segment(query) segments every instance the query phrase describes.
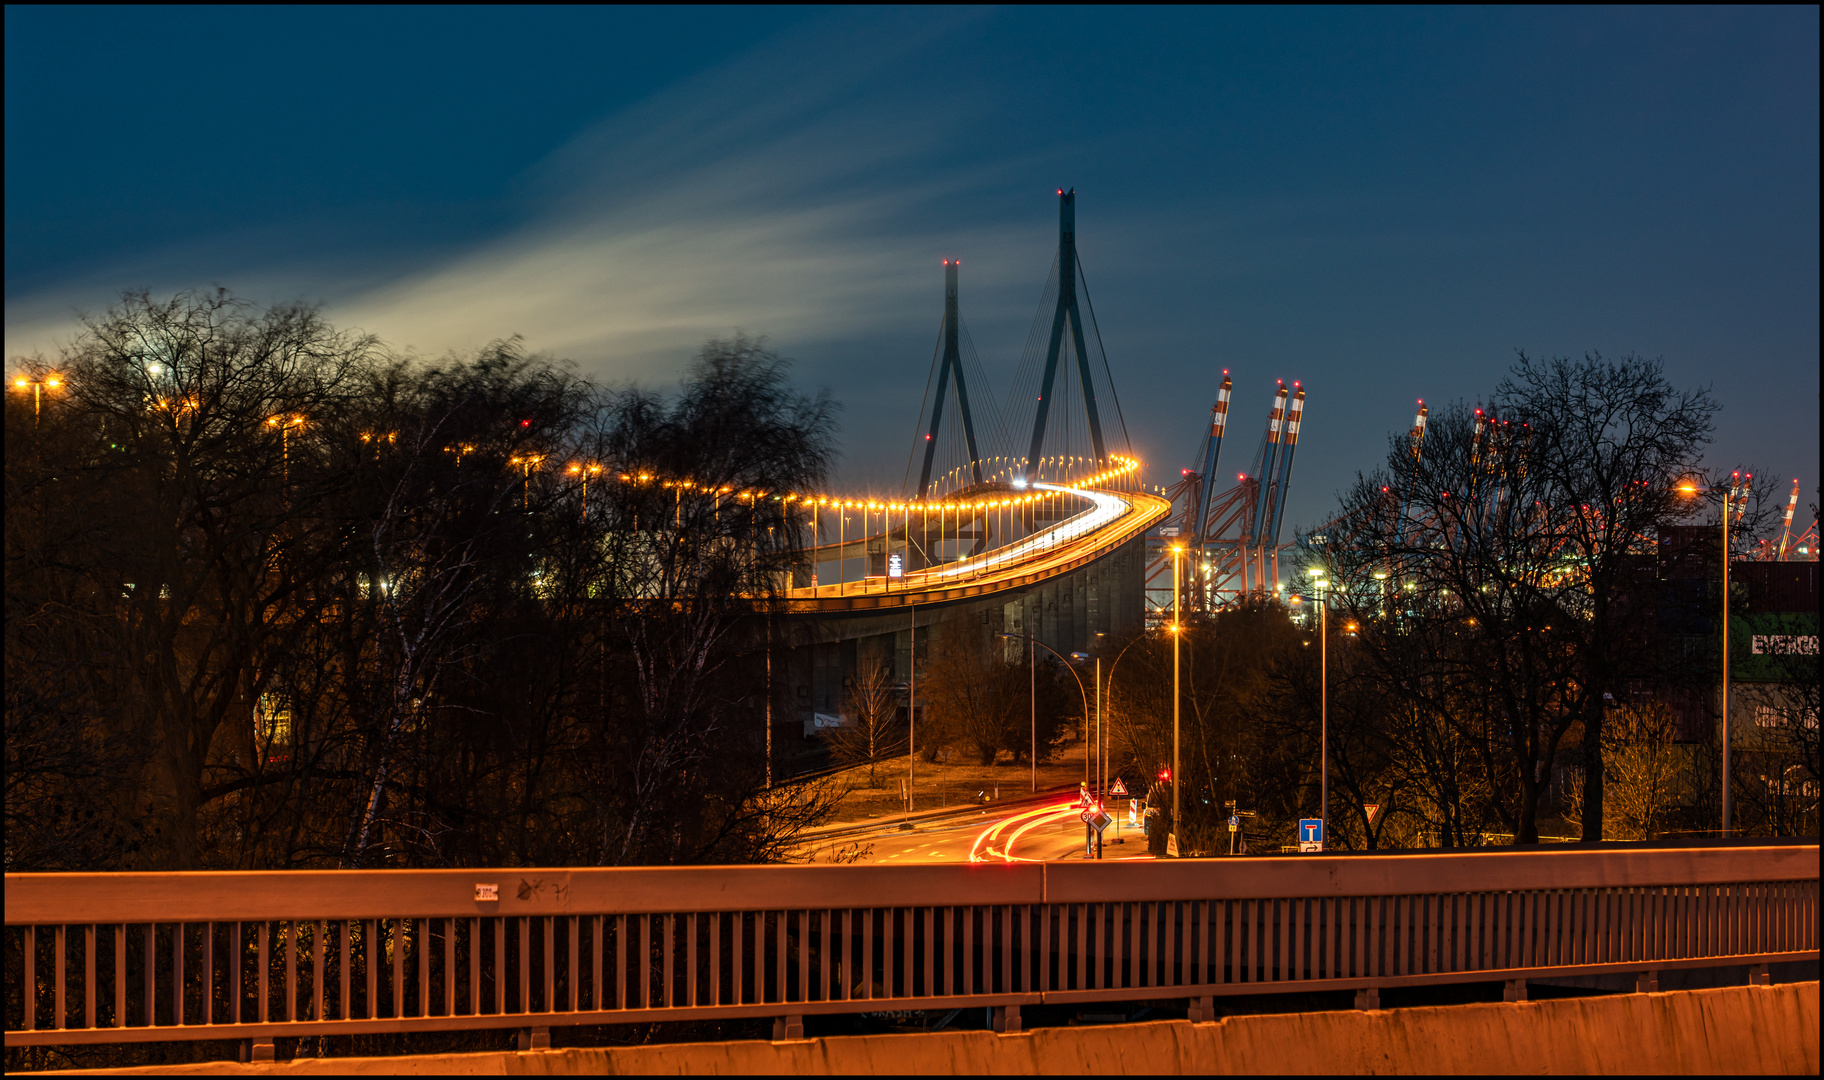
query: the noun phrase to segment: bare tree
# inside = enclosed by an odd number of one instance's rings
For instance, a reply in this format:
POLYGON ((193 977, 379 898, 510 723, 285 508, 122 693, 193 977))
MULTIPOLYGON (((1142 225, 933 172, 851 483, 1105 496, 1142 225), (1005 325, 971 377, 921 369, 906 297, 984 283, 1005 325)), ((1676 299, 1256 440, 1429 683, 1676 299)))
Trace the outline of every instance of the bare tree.
POLYGON ((1692 509, 1679 492, 1679 482, 1693 474, 1710 439, 1718 406, 1706 388, 1679 390, 1665 378, 1662 362, 1629 356, 1613 362, 1593 353, 1578 361, 1520 356, 1496 392, 1497 406, 1533 431, 1522 454, 1536 502, 1556 533, 1555 555, 1578 568, 1576 590, 1559 589, 1553 599, 1570 619, 1561 621, 1570 676, 1585 691, 1565 704, 1580 722, 1584 768, 1583 833, 1586 838, 1602 838, 1603 800, 1602 732, 1606 702, 1617 697, 1628 677, 1650 662, 1645 643, 1646 605, 1629 602, 1643 556, 1662 527, 1687 517, 1692 509))
MULTIPOLYGON (((1601 731, 1606 701, 1652 657, 1646 605, 1629 601, 1659 530, 1694 511, 1677 490, 1706 444, 1716 406, 1704 390, 1679 392, 1664 379, 1661 364, 1635 358, 1538 361, 1522 355, 1487 409, 1449 408, 1433 416, 1418 457, 1404 438, 1394 439, 1385 469, 1359 479, 1344 500, 1344 513, 1319 546, 1336 609, 1361 627, 1361 642, 1385 686, 1398 692, 1420 717, 1447 725, 1453 740, 1439 744, 1434 766, 1460 762, 1488 784, 1486 812, 1520 843, 1537 841, 1539 808, 1564 738, 1578 731, 1584 743, 1584 835, 1601 836, 1601 731), (1472 751, 1467 759, 1451 747, 1459 740, 1472 751)), ((1461 804, 1444 818, 1457 842, 1472 842, 1482 815, 1461 804)), ((1439 771, 1433 786, 1444 810, 1466 789, 1439 771)))
MULTIPOLYGON (((1676 743, 1676 720, 1665 703, 1650 699, 1638 704, 1628 704, 1609 709, 1605 722, 1603 740, 1603 766, 1605 777, 1604 838, 1623 840, 1649 840, 1663 831, 1679 800, 1692 763, 1676 743)), ((1580 782, 1569 792, 1572 817, 1582 820, 1584 786, 1580 782)))
POLYGON ((899 717, 899 689, 893 682, 891 668, 878 656, 870 656, 857 666, 847 688, 845 714, 841 726, 826 730, 825 737, 836 761, 846 765, 867 765, 869 787, 879 787, 878 766, 881 761, 897 756, 906 750, 906 730, 899 717))
POLYGON ((676 396, 598 389, 511 341, 431 363, 389 359, 372 339, 337 332, 306 307, 258 309, 222 293, 160 300, 131 295, 58 359, 19 362, 63 374, 62 387, 36 418, 7 403, 8 868, 20 869, 739 861, 783 858, 796 832, 828 815, 836 793, 829 785, 767 786, 757 679, 772 601, 802 558, 807 514, 782 493, 819 489, 830 459, 834 404, 791 388, 787 362, 752 341, 711 342, 676 396))
POLYGON ((47 514, 78 514, 60 565, 44 572, 67 579, 58 589, 82 596, 93 646, 91 676, 109 689, 112 718, 145 747, 148 769, 142 814, 153 822, 144 864, 194 869, 208 864, 198 830, 212 754, 246 742, 248 716, 271 658, 321 609, 310 583, 347 543, 326 510, 341 484, 341 464, 320 453, 315 425, 347 401, 356 374, 377 356, 372 339, 336 332, 309 307, 289 306, 258 312, 223 292, 157 301, 137 293, 95 319, 57 361, 66 381, 63 408, 83 419, 84 444, 58 465, 63 497, 45 507, 47 514))
POLYGON ((1022 665, 1008 664, 983 646, 972 633, 947 634, 933 642, 920 685, 920 697, 933 716, 928 735, 921 729, 920 741, 933 749, 941 744, 965 745, 982 765, 992 765, 1001 752, 1019 739, 1028 738, 1028 674, 1022 665))

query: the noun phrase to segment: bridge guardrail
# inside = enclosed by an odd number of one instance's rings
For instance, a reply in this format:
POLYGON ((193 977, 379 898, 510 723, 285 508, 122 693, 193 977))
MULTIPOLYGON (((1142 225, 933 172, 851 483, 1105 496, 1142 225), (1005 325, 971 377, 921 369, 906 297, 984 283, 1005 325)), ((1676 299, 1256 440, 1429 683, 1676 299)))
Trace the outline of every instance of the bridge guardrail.
POLYGON ((1609 851, 1541 851, 1126 863, 84 874, 6 875, 5 1038, 7 1046, 245 1038, 267 1050, 272 1037, 593 1024, 774 1016, 778 1033, 798 1032, 804 1014, 991 1006, 1016 1030, 1020 1005, 1188 997, 1195 1019, 1215 995, 1400 986, 1806 960, 1818 957, 1818 850, 1816 845, 1609 851))

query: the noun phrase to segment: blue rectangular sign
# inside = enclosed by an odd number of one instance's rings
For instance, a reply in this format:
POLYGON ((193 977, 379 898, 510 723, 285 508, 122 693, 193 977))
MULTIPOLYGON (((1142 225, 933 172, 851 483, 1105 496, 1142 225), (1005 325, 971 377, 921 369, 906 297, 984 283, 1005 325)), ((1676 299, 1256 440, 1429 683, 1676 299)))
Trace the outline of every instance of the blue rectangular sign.
POLYGON ((1324 824, 1322 819, 1301 819, 1299 823, 1299 833, 1298 838, 1301 848, 1308 850, 1320 850, 1324 840, 1324 824), (1315 845, 1307 849, 1306 845, 1315 845))

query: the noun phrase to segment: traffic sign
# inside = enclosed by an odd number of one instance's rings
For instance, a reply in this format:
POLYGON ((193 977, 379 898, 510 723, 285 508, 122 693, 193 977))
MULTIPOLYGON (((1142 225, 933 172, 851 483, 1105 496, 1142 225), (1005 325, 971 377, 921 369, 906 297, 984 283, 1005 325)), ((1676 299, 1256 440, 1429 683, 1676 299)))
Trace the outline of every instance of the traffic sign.
POLYGON ((1366 817, 1371 824, 1380 809, 1380 804, 1365 804, 1366 817))
POLYGON ((1300 852, 1322 852, 1324 847, 1324 823, 1322 819, 1300 819, 1299 826, 1298 843, 1300 852))
POLYGON ((1098 805, 1093 805, 1079 815, 1083 821, 1098 832, 1103 831, 1113 819, 1098 805))
POLYGON ((1125 796, 1129 794, 1120 778, 1116 777, 1110 792, 1114 796, 1125 796))
POLYGON ((1238 816, 1231 815, 1228 819, 1228 830, 1232 833, 1239 831, 1240 821, 1238 816))

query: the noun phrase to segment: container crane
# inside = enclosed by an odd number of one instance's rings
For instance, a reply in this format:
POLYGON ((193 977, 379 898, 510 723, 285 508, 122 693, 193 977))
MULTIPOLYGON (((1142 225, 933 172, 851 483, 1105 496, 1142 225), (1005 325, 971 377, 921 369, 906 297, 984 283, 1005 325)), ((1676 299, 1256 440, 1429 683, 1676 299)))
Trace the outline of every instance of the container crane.
POLYGON ((1787 561, 1787 556, 1790 545, 1792 523, 1800 494, 1800 481, 1795 477, 1787 508, 1784 514, 1781 537, 1777 554, 1776 561, 1787 561))
POLYGON ((1277 561, 1281 532, 1293 462, 1297 447, 1300 426, 1307 393, 1297 381, 1293 383, 1295 392, 1283 428, 1281 439, 1281 462, 1279 478, 1274 487, 1270 532, 1267 543, 1272 553, 1273 593, 1279 592, 1279 577, 1277 561))
POLYGON ((1238 474, 1233 485, 1225 488, 1216 484, 1233 386, 1232 374, 1226 368, 1207 434, 1199 444, 1200 470, 1182 469, 1179 482, 1163 492, 1183 509, 1163 527, 1150 547, 1146 583, 1150 611, 1163 611, 1171 590, 1171 543, 1183 543, 1188 550, 1186 595, 1193 606, 1206 611, 1257 593, 1277 592, 1277 558, 1292 468, 1307 395, 1301 384, 1279 381, 1258 460, 1258 476, 1238 474))

